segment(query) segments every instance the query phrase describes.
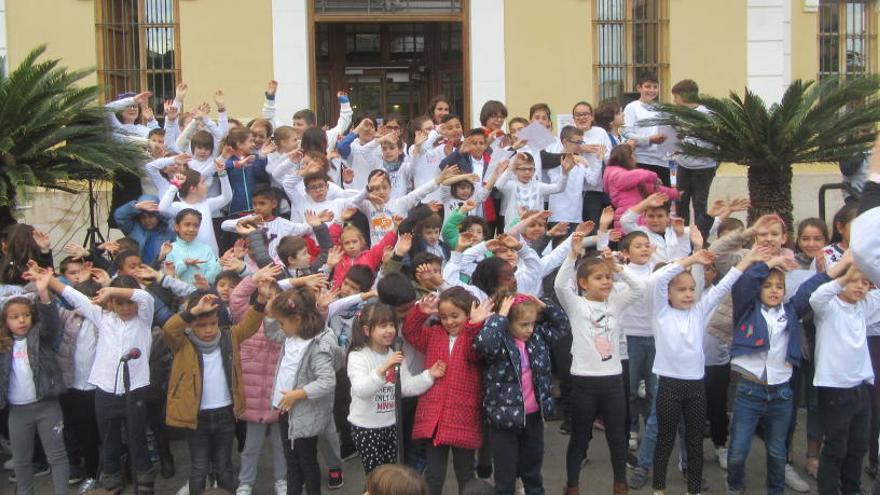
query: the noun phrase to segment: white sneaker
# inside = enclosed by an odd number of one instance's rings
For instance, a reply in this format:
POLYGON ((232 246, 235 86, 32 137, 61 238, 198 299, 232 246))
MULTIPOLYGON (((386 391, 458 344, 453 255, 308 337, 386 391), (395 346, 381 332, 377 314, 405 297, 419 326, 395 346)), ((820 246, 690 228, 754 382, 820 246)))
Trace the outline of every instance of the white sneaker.
POLYGON ((628 447, 629 451, 634 451, 638 449, 638 436, 635 432, 630 432, 628 443, 628 447))
POLYGON ((247 484, 241 484, 237 489, 235 493, 237 495, 251 495, 252 493, 252 486, 247 484))
POLYGON ((785 467, 785 485, 797 492, 804 493, 808 492, 810 488, 808 483, 802 478, 801 478, 792 465, 787 463, 785 467))
POLYGON ((723 447, 716 447, 715 453, 718 463, 722 470, 727 470, 728 449, 722 446, 723 447))
POLYGON ((276 495, 286 495, 287 493, 287 481, 285 480, 277 480, 274 485, 276 495))
POLYGON ((185 483, 176 493, 176 495, 189 495, 189 492, 188 483, 185 483))
POLYGON ((3 469, 7 471, 13 471, 14 469, 13 459, 11 458, 9 459, 3 463, 3 469))
POLYGON ((523 483, 521 479, 522 478, 517 478, 516 481, 514 495, 525 495, 525 492, 523 483))
POLYGON ((645 380, 640 380, 638 388, 637 394, 639 398, 644 399, 646 398, 646 384, 645 380))

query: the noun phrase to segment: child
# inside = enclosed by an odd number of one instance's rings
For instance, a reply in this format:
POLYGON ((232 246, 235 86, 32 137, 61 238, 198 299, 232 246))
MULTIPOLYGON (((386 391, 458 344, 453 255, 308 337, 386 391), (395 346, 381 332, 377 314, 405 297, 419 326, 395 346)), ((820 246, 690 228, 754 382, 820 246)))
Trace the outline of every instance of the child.
POLYGON ((53 345, 61 328, 58 310, 49 297, 49 282, 53 277, 51 269, 40 268, 32 262, 26 275, 34 283, 39 301, 35 305, 29 298, 18 296, 7 300, 0 311, 3 318, 0 326, 0 408, 9 407, 9 430, 18 494, 33 494, 33 454, 35 433, 37 432, 51 467, 55 495, 64 495, 68 491, 69 465, 64 443, 63 418, 58 398, 64 391, 64 383, 53 345))
POLYGON ((836 212, 832 220, 833 234, 831 238, 831 244, 827 245, 822 251, 826 268, 831 267, 841 259, 844 253, 849 247, 849 242, 851 238, 851 224, 858 215, 858 208, 854 205, 846 205, 836 212))
POLYGON ((695 278, 686 269, 696 264, 705 265, 712 262, 714 255, 702 250, 668 265, 651 275, 646 290, 650 291, 656 350, 653 372, 658 376, 656 407, 658 435, 654 455, 653 489, 660 494, 665 494, 667 465, 681 417, 685 420, 687 458, 689 462, 687 470, 687 494, 698 494, 702 491, 703 431, 705 425, 706 403, 703 381, 705 363, 702 347, 704 329, 710 315, 723 296, 728 293, 744 271, 754 262, 769 257, 769 248, 760 249, 756 248, 751 251, 714 286, 698 298, 695 278))
POLYGON ((360 190, 365 189, 372 171, 382 168, 382 155, 380 145, 385 141, 395 139, 391 133, 376 139, 376 125, 372 116, 364 115, 355 119, 353 132, 358 136, 351 144, 351 153, 348 159, 349 167, 355 174, 350 184, 350 188, 360 190))
MULTIPOLYGON (((677 188, 682 192, 676 204, 677 215, 685 219, 686 223, 690 224, 690 203, 693 202, 695 223, 699 223, 707 214, 707 202, 710 189, 717 169, 718 163, 712 159, 681 154, 676 154, 676 160, 679 166, 676 173, 677 188)), ((695 101, 699 93, 699 86, 692 80, 686 79, 676 83, 671 90, 674 103, 708 114, 709 110, 695 101)), ((708 146, 707 143, 688 137, 684 137, 683 142, 703 147, 708 146)))
POLYGON ((138 281, 131 276, 121 275, 113 279, 109 287, 101 288, 93 300, 54 278, 49 280, 49 288, 63 297, 81 315, 97 327, 99 336, 94 361, 88 382, 96 386, 95 404, 101 444, 102 473, 99 481, 102 487, 111 491, 120 489, 123 485, 121 456, 123 451, 122 425, 134 444, 129 446, 140 489, 152 491, 154 475, 152 466, 147 454, 145 429, 146 411, 145 405, 150 383, 149 359, 133 359, 129 362, 131 407, 127 407, 121 375, 116 373, 121 359, 134 349, 149 357, 152 346, 151 327, 154 310, 154 300, 150 294, 140 288, 138 281))
POLYGON ((147 264, 152 264, 157 258, 163 243, 167 241, 172 242, 176 239, 175 231, 167 225, 165 220, 158 212, 157 197, 145 195, 120 207, 113 213, 117 226, 122 230, 123 234, 134 239, 139 245, 141 259, 147 264))
POLYGON ((364 495, 429 495, 428 487, 423 477, 416 471, 410 467, 398 464, 388 464, 380 466, 370 473, 365 482, 365 490, 364 495))
MULTIPOLYGON (((441 228, 441 236, 445 244, 452 250, 457 250, 460 234, 465 233, 471 234, 475 243, 483 242, 489 231, 489 227, 486 221, 481 217, 469 214, 476 208, 477 204, 476 199, 469 199, 461 203, 458 208, 447 212, 444 218, 444 222, 441 228)), ((468 273, 473 272, 473 267, 467 268, 463 270, 468 273)))
POLYGON ((216 255, 211 246, 199 241, 198 236, 203 220, 202 213, 196 209, 186 208, 178 212, 175 218, 175 228, 178 238, 171 244, 172 248, 165 260, 174 264, 174 272, 176 277, 190 284, 194 283, 196 274, 203 276, 209 283, 213 284, 218 274, 222 271, 216 255))
POLYGON ((845 253, 836 265, 829 269, 828 274, 831 278, 839 277, 820 286, 810 297, 816 328, 816 366, 814 384, 818 390, 818 407, 823 436, 823 443, 818 471, 819 493, 861 493, 860 484, 862 460, 868 447, 868 424, 870 413, 870 386, 875 380, 866 338, 867 322, 876 320, 880 305, 880 290, 870 290, 870 283, 852 263, 851 256, 845 253))
MULTIPOLYGON (((692 247, 688 241, 690 234, 690 227, 685 227, 681 220, 671 222, 669 209, 670 205, 666 196, 662 193, 654 193, 631 207, 620 218, 620 225, 626 234, 635 231, 641 231, 647 235, 654 250, 652 260, 656 263, 665 263, 689 255, 692 247), (640 214, 644 221, 644 225, 637 225, 640 214)), ((615 210, 615 217, 620 209, 615 210)))
MULTIPOLYGON (((476 174, 464 174, 451 177, 445 180, 440 187, 440 200, 443 204, 444 210, 444 218, 448 218, 454 210, 459 209, 467 200, 473 200, 477 208, 482 208, 500 176, 507 169, 507 161, 503 161, 494 169, 485 182, 481 182, 476 174)), ((475 209, 472 208, 465 213, 469 214, 475 209)), ((478 216, 478 211, 473 213, 478 216)))
POLYGON ((363 308, 353 324, 352 342, 348 356, 347 372, 351 385, 351 404, 348 419, 352 426, 352 438, 361 458, 365 474, 369 475, 378 466, 397 462, 397 443, 395 421, 396 402, 395 395, 395 380, 400 379, 403 396, 419 396, 432 386, 435 380, 445 376, 446 364, 442 361, 435 362, 432 367, 415 376, 410 374, 402 352, 392 350, 397 334, 398 318, 392 307, 377 302, 363 308), (399 378, 395 376, 395 370, 399 371, 399 378))
POLYGON ((474 347, 485 363, 483 373, 484 411, 489 427, 488 437, 492 451, 495 470, 494 476, 497 494, 513 494, 517 477, 521 478, 527 493, 538 493, 544 488, 541 473, 544 454, 543 418, 552 416, 554 410, 550 348, 571 332, 568 316, 558 307, 527 295, 506 296, 500 303, 498 314, 490 316, 475 340, 474 347))
POLYGON ((579 495, 580 470, 588 447, 594 419, 603 418, 606 428, 606 438, 611 455, 614 477, 614 494, 626 493, 626 400, 622 375, 619 316, 624 309, 639 298, 645 284, 631 276, 615 263, 598 258, 590 259, 582 263, 575 274, 575 264, 585 232, 575 232, 571 237, 572 249, 556 275, 554 289, 562 307, 575 324, 572 330, 571 362, 572 388, 569 400, 571 404, 572 429, 566 455, 567 476, 566 495, 579 495), (628 288, 612 294, 614 274, 619 274, 628 288), (584 291, 584 298, 580 298, 572 282, 576 280, 578 290, 584 291))
POLYGON ((659 94, 659 79, 655 73, 645 72, 638 77, 636 88, 640 95, 639 99, 627 104, 624 110, 624 123, 623 134, 626 139, 635 141, 635 159, 641 169, 654 172, 664 186, 670 187, 670 177, 667 159, 663 152, 658 145, 663 143, 667 137, 659 132, 656 126, 652 127, 640 126, 640 122, 652 119, 658 118, 659 114, 653 109, 653 105, 659 94))
MULTIPOLYGON (((489 140, 484 128, 472 129, 466 133, 460 147, 451 151, 446 157, 441 160, 439 166, 441 170, 456 164, 461 172, 473 174, 474 189, 480 186, 487 180, 493 177, 493 182, 499 178, 490 171, 490 156, 487 152, 489 145, 489 140)), ((475 214, 484 216, 489 223, 496 219, 493 201, 484 198, 479 203, 475 214)))
POLYGON ((386 135, 391 137, 381 142, 382 164, 382 168, 387 172, 392 186, 391 197, 393 199, 401 198, 409 192, 412 179, 411 174, 411 160, 404 155, 405 144, 399 139, 399 132, 391 132, 386 135))
MULTIPOLYGON (((341 246, 337 246, 329 252, 326 264, 327 268, 332 271, 333 288, 339 288, 346 277, 348 270, 355 265, 364 265, 374 272, 379 268, 386 247, 393 246, 397 239, 396 231, 390 231, 378 242, 368 249, 363 235, 357 227, 349 225, 341 229, 338 239, 341 246)), ((338 225, 334 223, 334 230, 338 230, 338 225)))
POLYGON ((493 149, 500 148, 502 139, 506 137, 503 129, 505 120, 507 119, 508 113, 506 107, 502 102, 495 100, 488 100, 482 106, 479 117, 483 132, 487 139, 487 146, 493 149))
POLYGON ((782 270, 795 266, 795 261, 777 255, 766 262, 753 265, 742 275, 732 289, 734 330, 731 348, 731 367, 738 375, 739 381, 734 398, 729 449, 727 453, 727 492, 743 492, 745 477, 745 463, 758 422, 764 425, 763 438, 767 448, 767 492, 773 494, 782 494, 785 486, 787 455, 787 440, 794 404, 791 384, 793 366, 799 366, 802 355, 800 319, 809 311, 809 295, 820 285, 830 280, 827 275, 819 274, 802 284, 793 298, 783 305, 785 293, 785 276, 782 270))
POLYGON ((480 404, 480 370, 472 343, 490 312, 490 301, 480 304, 463 288, 453 287, 440 294, 427 296, 408 312, 404 323, 403 332, 405 340, 425 356, 425 366, 430 368, 440 360, 447 364, 447 374, 436 380, 433 387, 419 399, 412 435, 415 440, 428 439, 426 478, 432 495, 442 495, 450 449, 460 491, 474 476, 474 452, 482 443, 480 404), (440 324, 427 325, 428 318, 437 314, 440 324))
MULTIPOLYGON (((169 383, 174 384, 168 394, 166 422, 169 426, 188 429, 187 440, 190 456, 189 493, 199 493, 204 489, 208 472, 214 473, 219 487, 230 491, 235 487, 231 456, 236 418, 243 414, 245 389, 242 379, 241 343, 256 333, 260 326, 268 296, 268 284, 264 283, 256 298, 255 304, 233 328, 220 328, 218 316, 218 296, 197 292, 189 297, 184 311, 168 320, 163 327, 164 339, 174 356, 169 383)), ((257 273, 258 281, 270 282, 265 270, 257 273)))
MULTIPOLYGON (((277 248, 281 239, 287 236, 298 236, 312 234, 312 227, 306 223, 296 223, 275 215, 278 208, 278 198, 275 190, 265 186, 260 186, 253 192, 252 197, 253 214, 247 216, 225 220, 221 225, 222 230, 229 232, 238 232, 237 227, 243 223, 250 223, 256 225, 257 230, 263 232, 268 241, 268 255, 273 259, 278 260, 277 248)), ((332 220, 332 215, 328 211, 323 218, 327 221, 332 220)))
MULTIPOLYGON (((232 155, 225 161, 225 171, 228 175, 228 179, 232 192, 228 210, 229 216, 238 216, 252 211, 251 194, 256 188, 258 182, 269 182, 266 172, 266 159, 253 154, 254 140, 251 130, 244 128, 238 128, 230 131, 226 139, 226 145, 232 149, 232 155)), ((223 177, 218 167, 218 175, 223 177)))
POLYGON ((512 171, 508 170, 501 175, 496 184, 496 188, 510 200, 504 214, 505 221, 509 227, 513 220, 518 217, 520 208, 528 210, 539 210, 543 209, 544 196, 559 193, 566 189, 569 174, 576 165, 574 157, 567 154, 562 161, 562 175, 559 181, 553 184, 547 184, 534 180, 535 172, 534 158, 528 153, 518 153, 512 166, 512 171))
POLYGON ((280 430, 287 467, 287 483, 288 493, 301 494, 304 486, 308 495, 321 495, 321 479, 317 456, 318 435, 325 430, 332 418, 333 395, 335 384, 335 369, 341 365, 342 355, 332 331, 325 329, 323 317, 317 308, 315 296, 309 288, 285 290, 271 301, 269 314, 278 321, 278 328, 265 328, 267 339, 283 343, 274 383, 271 402, 273 407, 281 411, 280 430))
POLYGON ((282 182, 283 189, 291 203, 291 220, 301 222, 305 211, 310 210, 318 212, 325 210, 329 210, 337 216, 363 192, 352 189, 343 190, 340 186, 333 182, 328 175, 329 163, 326 156, 319 152, 310 151, 302 155, 294 151, 284 163, 276 169, 274 177, 282 182), (300 160, 301 166, 293 161, 300 160))
MULTIPOLYGON (((283 446, 278 422, 279 412, 271 407, 272 390, 281 344, 267 339, 264 328, 268 325, 277 325, 276 321, 265 317, 261 327, 254 335, 240 343, 242 381, 244 385, 244 411, 238 419, 245 422, 247 431, 245 444, 241 454, 241 465, 238 478, 240 482, 235 495, 251 495, 257 476, 257 465, 260 459, 264 439, 268 438, 272 448, 272 462, 276 493, 282 494, 287 492, 287 473, 283 446)), ((258 290, 261 280, 269 280, 281 273, 281 267, 277 265, 268 265, 251 276, 247 277, 235 287, 230 297, 230 308, 234 321, 240 321, 249 309, 252 298, 258 290)), ((281 292, 276 286, 270 285, 273 292, 281 292)))
POLYGON ((450 257, 450 249, 441 239, 440 232, 442 223, 442 219, 435 213, 433 213, 417 223, 413 230, 413 240, 414 242, 411 257, 423 252, 429 253, 437 257, 444 263, 450 257))
POLYGON ((155 118, 152 109, 148 106, 148 101, 152 93, 146 92, 138 94, 127 92, 119 95, 117 100, 108 103, 104 106, 108 111, 107 118, 115 136, 118 140, 139 143, 145 143, 151 129, 158 128, 159 124, 155 118))
POLYGON ((222 193, 219 197, 207 198, 208 186, 197 172, 188 170, 176 175, 171 184, 159 203, 159 212, 167 218, 174 218, 182 209, 194 209, 200 213, 200 223, 196 230, 198 241, 210 247, 215 257, 219 255, 219 251, 212 222, 213 213, 225 207, 232 199, 232 191, 224 165, 219 160, 216 164, 217 175, 220 179, 222 193), (180 190, 181 201, 174 200, 180 190))
POLYGON ((653 193, 662 193, 668 198, 675 199, 679 198, 679 191, 662 185, 658 181, 658 176, 654 171, 637 169, 631 146, 625 145, 619 145, 612 150, 603 177, 604 187, 615 207, 615 221, 619 221, 623 214, 653 193))

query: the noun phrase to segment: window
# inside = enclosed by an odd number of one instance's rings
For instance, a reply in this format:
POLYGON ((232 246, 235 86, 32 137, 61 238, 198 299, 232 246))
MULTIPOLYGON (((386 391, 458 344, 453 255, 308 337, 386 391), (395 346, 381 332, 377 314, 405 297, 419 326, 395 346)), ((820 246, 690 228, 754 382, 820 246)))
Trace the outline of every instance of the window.
POLYGON ((868 74, 874 71, 872 59, 873 47, 876 37, 873 20, 872 0, 821 0, 819 7, 819 28, 818 32, 819 52, 819 78, 838 75, 846 77, 868 74))
POLYGON ((105 86, 105 98, 112 101, 119 93, 151 91, 154 95, 152 100, 156 113, 160 115, 163 101, 174 97, 176 82, 180 76, 177 13, 177 2, 173 0, 100 0, 96 2, 97 14, 97 31, 99 47, 98 81, 105 86))
POLYGON ((597 91, 597 101, 620 98, 625 92, 633 91, 638 76, 646 72, 655 72, 663 83, 667 65, 667 0, 594 0, 593 20, 595 37, 594 50, 594 80, 597 91))
POLYGON ((462 12, 462 0, 314 0, 314 10, 316 14, 420 14, 456 14, 462 12))

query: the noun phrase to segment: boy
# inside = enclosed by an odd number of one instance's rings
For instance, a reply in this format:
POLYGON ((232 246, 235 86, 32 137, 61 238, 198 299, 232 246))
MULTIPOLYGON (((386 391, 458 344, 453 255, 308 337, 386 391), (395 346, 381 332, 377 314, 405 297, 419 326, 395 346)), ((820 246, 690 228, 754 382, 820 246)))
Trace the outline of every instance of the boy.
POLYGON ((144 195, 135 201, 131 201, 118 208, 114 213, 115 222, 125 235, 137 241, 141 258, 145 264, 153 264, 157 258, 164 242, 174 242, 176 235, 166 221, 158 212, 158 198, 154 196, 144 195))
MULTIPOLYGON (((298 236, 311 234, 312 230, 307 223, 295 223, 274 214, 278 206, 278 199, 274 190, 266 186, 262 186, 253 192, 252 200, 253 214, 248 216, 225 220, 220 227, 227 232, 238 232, 238 225, 242 223, 258 223, 257 228, 266 234, 268 242, 268 254, 273 259, 278 259, 277 249, 279 241, 285 236, 292 235, 298 236)), ((328 213, 325 217, 333 218, 328 213)))
POLYGON ((268 176, 265 171, 267 160, 252 154, 254 143, 251 131, 246 128, 232 129, 226 139, 226 144, 233 149, 233 154, 226 161, 225 166, 229 181, 233 192, 232 199, 228 207, 229 217, 237 218, 251 212, 253 208, 251 201, 251 194, 256 188, 258 182, 268 182, 268 176))
POLYGON ((653 109, 653 104, 659 93, 659 80, 656 74, 651 72, 645 72, 639 76, 636 88, 640 95, 639 99, 628 104, 624 110, 624 118, 623 137, 628 140, 632 139, 636 142, 635 157, 639 167, 648 170, 655 172, 665 186, 670 187, 670 176, 667 159, 657 145, 662 144, 666 139, 665 135, 658 133, 658 127, 639 127, 639 122, 660 117, 658 113, 653 109))
POLYGON ((572 126, 565 126, 560 133, 560 140, 562 144, 562 154, 545 153, 542 160, 549 179, 550 184, 559 182, 562 178, 561 167, 556 166, 567 153, 576 156, 583 166, 577 166, 572 169, 565 189, 560 193, 548 195, 550 215, 549 221, 553 223, 568 222, 572 229, 583 220, 584 192, 586 187, 599 187, 600 192, 602 187, 602 159, 598 159, 595 154, 582 155, 578 154, 580 146, 584 143, 584 130, 572 126))
MULTIPOLYGON (((490 160, 490 155, 487 151, 488 147, 488 140, 483 129, 477 128, 468 131, 465 135, 460 147, 454 150, 439 162, 439 169, 443 170, 449 166, 457 164, 461 172, 473 174, 479 179, 474 183, 474 188, 480 187, 488 176, 490 160)), ((492 200, 488 199, 478 205, 474 214, 483 216, 489 222, 496 220, 496 214, 492 200)))
POLYGON ((654 193, 626 211, 620 219, 621 226, 625 234, 638 230, 644 232, 648 237, 652 246, 657 247, 651 259, 656 263, 664 263, 688 256, 691 252, 691 246, 688 240, 690 233, 690 228, 684 226, 680 219, 670 225, 670 204, 662 193, 654 193), (641 214, 644 219, 644 225, 638 225, 638 218, 641 214))
POLYGON ((240 344, 259 330, 264 315, 268 294, 268 283, 272 280, 262 269, 253 276, 261 286, 254 305, 233 328, 220 328, 218 314, 218 296, 196 292, 189 298, 185 311, 171 318, 163 327, 165 341, 174 354, 170 383, 177 384, 169 391, 166 422, 169 426, 186 428, 190 455, 189 493, 202 493, 208 472, 215 472, 219 487, 231 491, 235 486, 231 455, 236 418, 244 412, 244 383, 241 370, 240 344))
POLYGON ((382 165, 388 174, 392 187, 390 199, 396 199, 405 196, 410 190, 410 185, 412 181, 411 172, 411 159, 404 156, 405 145, 400 139, 398 133, 392 132, 392 138, 381 141, 382 165))
MULTIPOLYGON (((327 173, 329 163, 326 156, 322 153, 309 150, 301 159, 301 165, 288 159, 275 170, 274 176, 282 185, 284 191, 291 203, 291 220, 297 222, 304 222, 304 212, 308 210, 319 212, 326 209, 338 216, 350 202, 346 201, 335 201, 339 199, 351 198, 362 192, 354 189, 343 189, 331 180, 327 173)), ((293 158, 298 158, 298 154, 294 151, 293 158)))
MULTIPOLYGON (((326 131, 328 147, 326 151, 328 153, 334 149, 339 138, 349 127, 352 122, 353 112, 347 92, 337 92, 337 98, 339 103, 340 111, 336 125, 326 131)), ((293 114, 292 126, 297 136, 301 138, 307 128, 317 126, 315 113, 309 109, 302 109, 293 114)), ((278 81, 269 81, 262 110, 262 117, 274 121, 276 111, 275 106, 275 99, 278 86, 278 81)), ((279 127, 277 121, 275 127, 279 127)))
MULTIPOLYGON (((690 225, 690 202, 693 201, 694 211, 694 221, 699 225, 700 220, 705 220, 709 191, 717 169, 717 162, 707 158, 696 157, 680 154, 676 159, 679 166, 677 170, 677 187, 681 193, 676 203, 676 214, 685 220, 686 224, 690 225)), ((705 107, 695 102, 699 89, 697 83, 689 79, 685 79, 675 84, 671 90, 675 104, 684 106, 705 113, 709 113, 705 107)), ((685 137, 684 141, 705 147, 704 143, 685 137)))

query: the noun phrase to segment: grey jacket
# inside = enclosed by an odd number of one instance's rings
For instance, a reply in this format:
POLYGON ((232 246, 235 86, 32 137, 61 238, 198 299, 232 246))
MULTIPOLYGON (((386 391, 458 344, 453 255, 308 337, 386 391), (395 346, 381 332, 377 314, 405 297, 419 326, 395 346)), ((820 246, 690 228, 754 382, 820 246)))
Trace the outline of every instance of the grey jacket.
MULTIPOLYGON (((328 327, 310 341, 304 353, 294 382, 284 387, 290 390, 303 389, 308 399, 296 402, 290 411, 288 421, 289 427, 288 436, 292 446, 295 439, 317 436, 324 430, 332 420, 332 411, 336 381, 336 371, 341 369, 344 356, 334 333, 328 327)), ((266 336, 270 341, 283 342, 285 337, 278 325, 264 325, 266 336)), ((281 365, 282 351, 276 368, 281 365)))
MULTIPOLYGON (((57 397, 66 390, 59 363, 53 346, 61 329, 61 325, 57 306, 53 303, 45 304, 36 302, 37 318, 26 337, 28 357, 32 369, 38 401, 57 397)), ((12 368, 12 350, 11 349, 0 352, 0 409, 5 408, 7 404, 10 376, 12 368)))

